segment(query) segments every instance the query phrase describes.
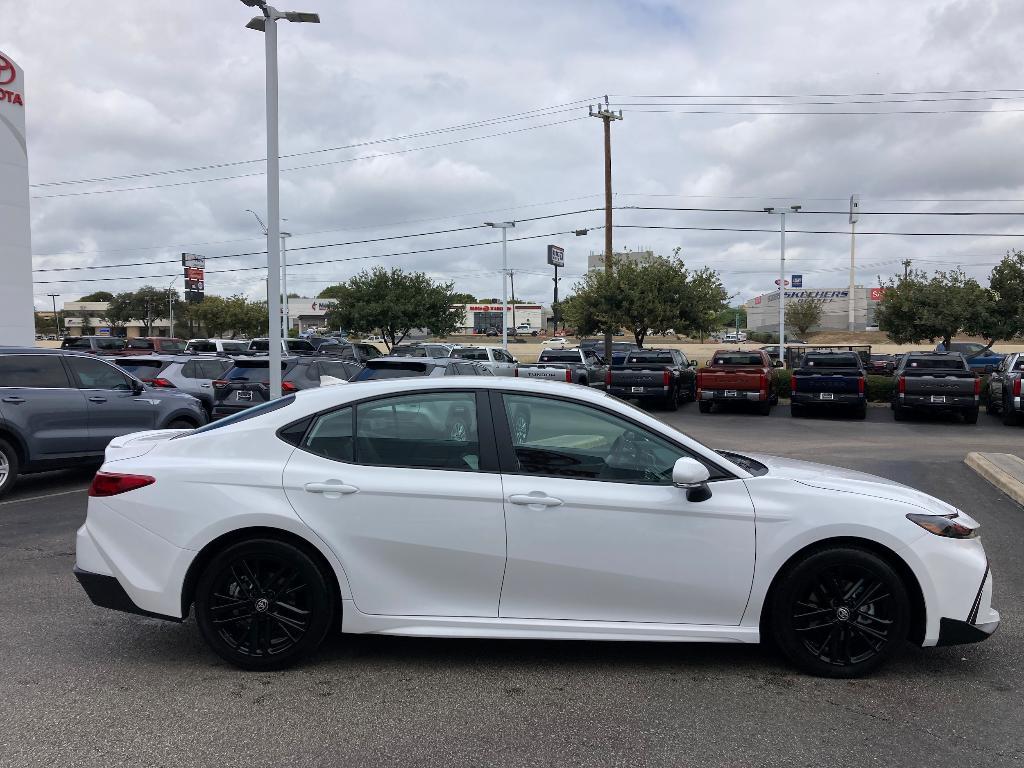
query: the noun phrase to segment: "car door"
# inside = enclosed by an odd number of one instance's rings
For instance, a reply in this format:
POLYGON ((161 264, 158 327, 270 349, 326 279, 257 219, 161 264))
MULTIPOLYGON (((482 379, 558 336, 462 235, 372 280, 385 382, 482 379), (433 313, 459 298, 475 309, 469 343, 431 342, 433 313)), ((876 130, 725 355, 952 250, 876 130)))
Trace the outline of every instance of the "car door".
POLYGON ((741 620, 751 586, 754 562, 754 509, 744 482, 671 441, 608 410, 548 395, 503 393, 494 397, 493 415, 502 469, 508 549, 499 616, 505 618, 619 621, 735 625, 741 620), (671 484, 672 468, 678 457, 692 456, 710 467, 712 496, 704 501, 688 501, 687 492, 671 484))
POLYGON ((28 449, 30 461, 54 459, 64 456, 79 455, 89 452, 88 404, 83 394, 71 381, 59 354, 11 354, 0 356, 0 416, 7 425, 21 436, 28 449))
POLYGON ((98 358, 69 355, 66 359, 88 404, 89 420, 89 442, 91 450, 102 451, 112 438, 121 435, 155 428, 160 405, 157 400, 146 396, 146 392, 136 393, 135 380, 130 378, 117 367, 98 358))
POLYGON ((512 356, 500 349, 492 349, 488 351, 493 357, 493 362, 490 367, 494 376, 505 376, 510 377, 514 376, 515 370, 515 365, 512 361, 512 356))
POLYGON ((496 617, 505 556, 505 526, 501 485, 486 399, 477 405, 478 395, 470 389, 423 392, 373 398, 316 416, 284 469, 284 491, 297 514, 330 546, 344 567, 356 608, 366 614, 496 617))

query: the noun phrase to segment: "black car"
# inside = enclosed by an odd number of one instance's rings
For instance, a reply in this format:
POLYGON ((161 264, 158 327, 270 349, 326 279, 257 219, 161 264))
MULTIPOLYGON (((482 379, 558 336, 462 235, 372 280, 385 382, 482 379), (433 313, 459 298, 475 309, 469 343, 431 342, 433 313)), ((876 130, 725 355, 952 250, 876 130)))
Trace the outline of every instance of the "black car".
MULTIPOLYGON (((269 380, 270 376, 269 358, 263 357, 243 357, 235 360, 234 365, 219 379, 213 382, 214 396, 213 419, 219 419, 270 400, 269 380)), ((347 381, 359 372, 361 366, 355 362, 326 357, 295 356, 282 358, 282 393, 286 394, 320 386, 320 376, 327 376, 347 381)))
POLYGON ((399 378, 427 376, 476 375, 485 376, 494 376, 488 367, 476 361, 454 358, 381 357, 370 361, 349 381, 354 383, 376 380, 399 378))

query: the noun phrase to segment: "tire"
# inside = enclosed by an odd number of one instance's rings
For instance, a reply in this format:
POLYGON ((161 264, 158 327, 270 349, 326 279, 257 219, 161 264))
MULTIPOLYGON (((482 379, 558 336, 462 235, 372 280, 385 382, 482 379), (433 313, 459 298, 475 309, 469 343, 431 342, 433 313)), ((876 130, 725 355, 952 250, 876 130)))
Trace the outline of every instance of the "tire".
POLYGON ((862 403, 854 407, 853 414, 853 418, 856 420, 865 420, 867 413, 867 407, 866 403, 862 403))
POLYGON ((795 665, 813 675, 836 678, 853 678, 867 674, 882 665, 902 647, 909 633, 911 610, 910 600, 901 578, 889 564, 873 553, 854 548, 833 548, 811 554, 781 575, 769 608, 772 638, 786 657, 795 665))
POLYGON ((674 388, 665 402, 665 408, 669 411, 678 411, 680 400, 680 392, 678 388, 674 388))
POLYGON ((790 409, 791 417, 796 418, 802 418, 806 416, 806 411, 804 406, 800 404, 795 403, 791 403, 790 409))
POLYGON ((10 443, 5 440, 0 440, 0 497, 5 496, 14 486, 17 480, 20 469, 20 461, 17 452, 10 443))
POLYGON ((711 401, 707 401, 701 400, 698 405, 699 412, 703 414, 712 413, 713 404, 711 401))
POLYGON ((286 668, 311 654, 320 646, 334 620, 335 600, 326 575, 311 557, 294 545, 273 539, 253 539, 229 546, 211 559, 198 580, 195 597, 196 621, 205 640, 214 652, 233 665, 250 670, 268 670, 286 668))
POLYGON ((985 410, 987 415, 997 415, 1000 411, 1000 409, 993 400, 992 397, 991 389, 989 389, 986 396, 985 410))
POLYGON ((769 416, 771 412, 772 402, 770 401, 766 401, 759 404, 757 408, 758 415, 765 416, 769 416))
POLYGON ((195 429, 196 425, 190 421, 185 419, 173 419, 164 429, 195 429))
POLYGON ((963 417, 965 424, 976 424, 979 416, 979 407, 975 407, 964 411, 963 413, 963 417))
POLYGON ((1007 426, 1017 426, 1019 422, 1019 416, 1012 406, 1012 404, 1004 400, 1002 410, 1001 408, 1002 419, 1002 423, 1007 426))
POLYGON ((907 417, 906 409, 899 405, 893 405, 893 416, 895 421, 905 421, 907 417))

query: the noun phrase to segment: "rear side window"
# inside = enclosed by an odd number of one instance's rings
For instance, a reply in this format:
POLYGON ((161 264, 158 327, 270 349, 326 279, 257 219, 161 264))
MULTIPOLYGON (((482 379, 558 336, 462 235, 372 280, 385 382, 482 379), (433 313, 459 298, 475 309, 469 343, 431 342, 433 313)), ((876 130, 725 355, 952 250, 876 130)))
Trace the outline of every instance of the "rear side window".
POLYGON ((333 361, 321 361, 319 364, 321 374, 330 376, 341 379, 346 380, 351 376, 355 367, 341 362, 333 361))
POLYGON ((366 359, 373 359, 382 356, 382 353, 374 346, 370 344, 360 344, 356 346, 366 359))
MULTIPOLYGON (((127 347, 133 349, 147 349, 151 350, 155 347, 152 341, 145 339, 135 338, 137 339, 129 339, 127 343, 127 347)), ((98 344, 99 348, 104 348, 103 346, 98 344)))
POLYGON ((58 355, 0 355, 0 387, 49 388, 67 388, 71 386, 65 369, 58 355))
POLYGON ((61 348, 66 349, 91 349, 91 344, 90 339, 83 337, 69 337, 71 338, 66 338, 62 341, 61 348))
POLYGON ((353 408, 347 407, 320 416, 314 421, 300 447, 322 457, 338 461, 352 462, 354 458, 353 425, 353 408))
POLYGON ((95 339, 95 345, 97 349, 106 350, 117 350, 124 349, 126 346, 125 340, 118 338, 105 338, 101 337, 95 339))
POLYGON ((80 388, 86 389, 121 390, 131 390, 132 386, 128 378, 117 368, 93 357, 72 356, 68 358, 68 362, 78 379, 80 388))
POLYGON ((204 360, 202 361, 193 361, 197 368, 197 373, 196 378, 215 380, 220 378, 227 368, 231 367, 231 362, 227 360, 204 360))

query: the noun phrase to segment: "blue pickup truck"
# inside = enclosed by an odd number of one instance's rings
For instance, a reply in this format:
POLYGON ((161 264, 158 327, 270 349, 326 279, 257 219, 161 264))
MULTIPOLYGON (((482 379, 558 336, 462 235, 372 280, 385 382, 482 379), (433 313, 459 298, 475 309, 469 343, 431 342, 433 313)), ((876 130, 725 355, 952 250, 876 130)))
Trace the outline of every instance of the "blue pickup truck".
POLYGON ((835 410, 841 409, 850 413, 854 418, 862 420, 866 417, 866 395, 865 391, 866 377, 861 356, 853 352, 831 353, 827 352, 805 354, 799 368, 793 371, 791 378, 791 417, 807 416, 808 411, 835 410))
MULTIPOLYGON (((951 342, 949 351, 962 354, 971 369, 980 373, 990 373, 999 367, 1006 355, 994 352, 983 344, 974 342, 951 342)), ((947 351, 944 343, 940 343, 935 348, 935 352, 943 352, 947 351)))

